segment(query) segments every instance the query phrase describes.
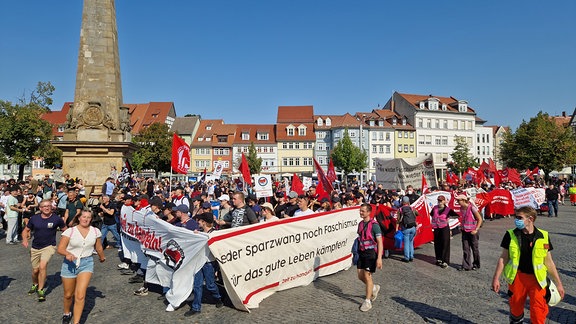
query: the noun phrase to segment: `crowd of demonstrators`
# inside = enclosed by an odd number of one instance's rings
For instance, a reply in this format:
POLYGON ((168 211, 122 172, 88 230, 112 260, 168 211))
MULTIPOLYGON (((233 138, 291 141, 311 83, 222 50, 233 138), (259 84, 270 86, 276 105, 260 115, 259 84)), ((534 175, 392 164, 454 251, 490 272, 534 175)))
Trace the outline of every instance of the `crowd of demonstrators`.
MULTIPOLYGON (((41 181, 1 182, 0 211, 6 224, 2 227, 7 231, 6 242, 11 245, 19 242, 19 227, 25 228, 22 239, 27 247, 30 234, 34 233, 32 264, 32 287, 29 294, 37 293, 39 300, 44 298, 45 267, 55 246, 56 228, 66 229, 62 236, 68 240, 58 252, 66 257, 62 271, 65 293, 64 305, 65 321, 80 316, 83 296, 93 270, 90 261, 94 249, 101 256, 101 247, 118 248, 120 261, 118 268, 121 274, 130 275, 128 283, 143 284, 133 294, 139 296, 147 296, 149 284, 144 281, 148 261, 130 262, 135 259, 122 248, 124 237, 120 235, 120 215, 137 210, 149 210, 167 223, 194 231, 212 232, 216 230, 315 214, 345 208, 358 208, 362 220, 357 231, 362 240, 358 277, 366 286, 366 297, 361 307, 362 312, 370 309, 380 287, 372 282, 372 273, 382 266, 382 258, 388 258, 394 249, 394 235, 399 231, 403 232, 404 242, 401 261, 410 262, 414 260, 414 239, 417 232, 416 211, 410 206, 421 197, 411 185, 404 188, 386 188, 372 181, 361 187, 356 183, 339 186, 324 196, 320 196, 315 185, 300 193, 286 189, 283 183, 275 183, 273 197, 258 199, 253 192, 238 191, 237 182, 225 180, 193 183, 185 181, 136 177, 119 184, 111 177, 104 182, 101 195, 92 195, 87 199, 80 180, 64 175, 65 182, 57 183, 47 176, 41 181), (90 229, 90 253, 69 253, 65 251, 76 251, 71 241, 72 227, 78 233, 90 229), (46 218, 56 217, 60 220, 47 231, 45 227, 46 218), (79 299, 78 310, 70 308, 72 298, 79 299), (71 264, 81 259, 82 271, 71 264)), ((443 183, 431 191, 441 190, 453 194, 461 210, 457 213, 449 207, 447 197, 439 194, 437 205, 431 209, 430 215, 434 238, 436 265, 446 269, 450 264, 450 245, 451 233, 449 222, 451 217, 459 217, 461 224, 463 259, 459 270, 475 270, 480 268, 480 252, 478 248, 478 233, 483 221, 482 215, 467 192, 489 192, 497 187, 486 185, 479 186, 469 183, 454 185, 443 183)), ((186 315, 200 314, 203 282, 211 293, 217 307, 221 307, 221 297, 214 284, 219 279, 217 263, 207 262, 196 277, 193 293, 196 301, 186 315)), ((554 213, 554 198, 562 203, 562 191, 556 185, 546 188, 547 205, 553 204, 550 212, 554 213)), ((556 183, 565 187, 576 205, 576 186, 572 183, 556 183)), ((504 183, 500 188, 511 190, 516 187, 511 183, 504 183)), ((488 210, 483 213, 492 220, 497 216, 488 210)), ((169 305, 166 310, 171 312, 182 305, 169 305)), ((529 182, 526 186, 545 186, 540 182, 529 182)), ((528 222, 536 220, 525 215, 528 222)), ((169 289, 162 286, 163 295, 169 289)))

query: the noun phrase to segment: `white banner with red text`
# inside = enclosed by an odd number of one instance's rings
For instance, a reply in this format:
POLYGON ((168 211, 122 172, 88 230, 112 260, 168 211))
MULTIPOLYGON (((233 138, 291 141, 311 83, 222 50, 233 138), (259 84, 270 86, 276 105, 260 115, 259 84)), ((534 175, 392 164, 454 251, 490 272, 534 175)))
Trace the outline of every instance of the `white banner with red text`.
POLYGON ((262 300, 275 292, 295 287, 308 285, 318 277, 335 273, 348 268, 352 265, 351 249, 357 234, 357 227, 360 219, 358 206, 331 212, 295 217, 238 228, 211 232, 208 244, 211 252, 219 262, 226 289, 233 304, 237 309, 248 311, 252 308, 257 308, 262 300))
POLYGON ((140 243, 142 251, 151 258, 147 268, 146 281, 148 282, 165 286, 168 282, 170 290, 165 295, 169 303, 175 306, 182 304, 192 292, 195 273, 201 269, 208 260, 209 251, 207 245, 208 235, 204 233, 197 233, 181 227, 177 227, 160 219, 148 209, 134 211, 132 216, 133 223, 130 230, 140 243), (159 265, 159 269, 154 268, 155 263, 159 265))

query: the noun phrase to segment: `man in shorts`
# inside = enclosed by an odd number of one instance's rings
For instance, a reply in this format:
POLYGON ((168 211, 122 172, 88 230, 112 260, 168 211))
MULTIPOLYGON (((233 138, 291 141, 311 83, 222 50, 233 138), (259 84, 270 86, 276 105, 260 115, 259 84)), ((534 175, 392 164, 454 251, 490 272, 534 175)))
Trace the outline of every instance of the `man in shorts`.
POLYGON ((362 220, 358 226, 359 259, 357 265, 358 278, 366 285, 366 297, 360 308, 361 311, 366 312, 372 308, 372 303, 376 298, 381 287, 373 283, 372 273, 377 269, 382 269, 382 265, 383 243, 381 231, 379 224, 371 217, 372 208, 370 204, 361 204, 359 213, 362 220))
POLYGON ((64 230, 66 226, 62 218, 52 212, 52 205, 51 201, 46 199, 41 201, 40 205, 40 213, 32 216, 22 234, 23 239, 22 243, 25 248, 28 248, 30 235, 34 231, 34 237, 31 249, 32 277, 33 284, 28 293, 30 295, 37 293, 39 303, 45 301, 45 289, 44 287, 47 275, 47 265, 50 259, 56 250, 56 236, 57 228, 64 230))

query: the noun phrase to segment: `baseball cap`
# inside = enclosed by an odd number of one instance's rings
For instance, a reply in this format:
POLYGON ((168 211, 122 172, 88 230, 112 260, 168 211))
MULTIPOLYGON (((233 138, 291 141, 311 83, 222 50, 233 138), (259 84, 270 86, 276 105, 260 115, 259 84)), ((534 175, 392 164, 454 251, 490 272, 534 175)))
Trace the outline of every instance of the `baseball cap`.
POLYGON ((212 208, 212 205, 208 202, 203 202, 201 205, 201 207, 207 209, 212 208))
POLYGON ((214 222, 214 215, 210 212, 205 212, 207 213, 202 213, 195 216, 196 220, 203 220, 208 223, 211 224, 214 222))
POLYGON ((290 191, 290 193, 288 195, 289 198, 298 198, 298 194, 294 191, 290 191))
POLYGON ((230 199, 229 195, 225 194, 221 195, 218 199, 221 201, 230 201, 230 199))
POLYGON ((173 211, 179 211, 183 213, 188 213, 189 211, 189 210, 188 206, 187 206, 183 204, 177 206, 172 208, 173 211))
POLYGON ((409 197, 405 196, 402 198, 402 203, 410 203, 410 201, 409 197))
POLYGON ((266 208, 270 210, 273 215, 275 215, 274 209, 271 203, 267 202, 266 202, 261 205, 262 208, 266 208))

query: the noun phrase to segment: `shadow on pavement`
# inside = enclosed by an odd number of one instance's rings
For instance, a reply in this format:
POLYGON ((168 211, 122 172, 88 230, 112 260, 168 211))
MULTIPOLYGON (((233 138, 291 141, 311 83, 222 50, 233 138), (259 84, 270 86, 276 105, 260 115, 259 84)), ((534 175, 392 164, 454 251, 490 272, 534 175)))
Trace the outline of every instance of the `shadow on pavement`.
POLYGON ((87 288, 86 296, 84 308, 81 319, 81 322, 86 322, 88 316, 95 306, 96 304, 96 298, 105 298, 101 291, 96 290, 96 288, 92 286, 91 286, 87 288))
MULTIPOLYGON (((313 283, 315 288, 331 293, 342 299, 344 299, 359 305, 363 302, 364 295, 351 295, 343 293, 341 288, 338 286, 333 284, 326 281, 321 278, 317 278, 313 283)), ((358 280, 360 286, 364 292, 364 285, 358 280)))
POLYGON ((576 278, 576 271, 567 270, 560 268, 558 268, 558 272, 564 275, 571 277, 576 278))
POLYGON ((50 294, 53 290, 62 284, 60 273, 61 272, 57 272, 57 273, 51 275, 47 275, 46 282, 46 295, 50 294))
POLYGON ((424 321, 428 323, 460 323, 473 324, 474 322, 469 321, 442 309, 418 302, 410 301, 400 297, 391 297, 391 299, 404 306, 410 309, 423 318, 424 321))
POLYGON ((0 276, 0 291, 2 291, 6 289, 10 284, 10 283, 16 279, 12 278, 11 278, 7 276, 0 276))
POLYGON ((576 237, 576 234, 572 233, 562 233, 556 232, 558 233, 554 233, 550 232, 553 234, 561 235, 565 236, 576 237))

